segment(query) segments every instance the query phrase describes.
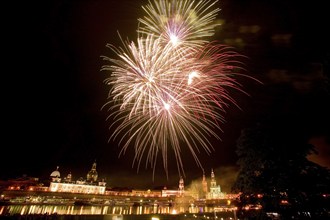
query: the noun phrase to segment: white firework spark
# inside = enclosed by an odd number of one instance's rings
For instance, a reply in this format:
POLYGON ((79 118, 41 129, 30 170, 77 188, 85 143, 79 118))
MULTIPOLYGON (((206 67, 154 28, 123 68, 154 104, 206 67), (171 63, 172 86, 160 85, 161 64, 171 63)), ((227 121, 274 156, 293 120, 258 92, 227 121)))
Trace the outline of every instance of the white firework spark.
POLYGON ((209 37, 214 35, 215 27, 218 25, 215 21, 217 14, 220 10, 219 8, 215 8, 215 6, 218 1, 204 0, 197 1, 183 0, 171 0, 167 1, 161 0, 156 0, 153 2, 149 1, 148 5, 142 7, 147 15, 137 20, 140 22, 138 33, 147 35, 152 34, 161 39, 161 43, 167 44, 169 43, 175 46, 183 46, 192 48, 199 47, 208 42, 204 37, 209 37))
POLYGON ((220 126, 224 121, 223 113, 230 103, 238 106, 236 102, 231 96, 229 91, 233 89, 243 92, 241 84, 237 81, 236 76, 241 75, 242 64, 235 59, 241 56, 229 47, 209 42, 203 38, 212 35, 215 27, 214 20, 219 9, 211 9, 217 1, 203 0, 198 2, 186 0, 156 0, 153 5, 150 1, 144 9, 147 14, 143 19, 139 19, 141 26, 137 29, 141 34, 138 38, 136 43, 122 40, 123 47, 117 47, 110 44, 106 45, 116 54, 117 58, 103 57, 103 59, 111 64, 102 66, 101 70, 110 72, 110 76, 105 81, 111 88, 109 94, 109 100, 104 106, 108 107, 110 112, 109 119, 113 120, 110 127, 113 131, 110 139, 120 139, 119 143, 122 147, 121 155, 133 144, 135 152, 133 163, 139 168, 144 159, 146 167, 150 165, 155 172, 156 163, 159 153, 162 157, 164 169, 168 173, 168 157, 169 151, 173 151, 175 156, 179 174, 184 176, 184 165, 181 156, 181 146, 187 146, 195 160, 197 165, 203 169, 198 156, 201 148, 209 154, 214 150, 209 137, 219 138, 217 132, 222 130, 220 126), (177 43, 173 43, 174 37, 177 43))

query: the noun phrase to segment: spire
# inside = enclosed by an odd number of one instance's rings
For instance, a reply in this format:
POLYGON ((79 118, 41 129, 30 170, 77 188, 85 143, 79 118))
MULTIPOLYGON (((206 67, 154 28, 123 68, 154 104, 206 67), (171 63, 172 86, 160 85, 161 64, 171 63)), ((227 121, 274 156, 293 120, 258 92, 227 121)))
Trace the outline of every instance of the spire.
POLYGON ((211 173, 211 178, 210 189, 210 193, 208 194, 208 198, 214 199, 221 198, 223 195, 222 191, 221 193, 221 189, 220 185, 217 185, 214 172, 212 168, 211 173))
POLYGON ((92 166, 92 170, 96 170, 96 164, 97 166, 96 161, 96 159, 92 166))
POLYGON ((96 170, 96 165, 97 165, 96 163, 96 159, 92 166, 91 170, 87 173, 87 181, 90 182, 96 182, 98 177, 98 174, 96 170))
POLYGON ((210 182, 211 186, 212 187, 216 187, 216 184, 215 175, 212 167, 211 174, 211 184, 210 182))
POLYGON ((203 193, 207 193, 208 191, 207 187, 207 183, 204 171, 203 171, 202 186, 203 193))
POLYGON ((184 181, 182 177, 183 176, 180 176, 179 185, 179 195, 181 195, 182 196, 184 192, 184 181))

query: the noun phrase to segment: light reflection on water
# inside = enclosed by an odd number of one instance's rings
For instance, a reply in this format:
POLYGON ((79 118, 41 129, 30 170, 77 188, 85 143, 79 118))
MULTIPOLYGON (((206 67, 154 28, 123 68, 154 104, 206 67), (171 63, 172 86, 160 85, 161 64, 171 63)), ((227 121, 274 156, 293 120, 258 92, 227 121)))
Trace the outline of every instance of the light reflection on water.
POLYGON ((30 205, 14 205, 12 204, 7 206, 0 206, 0 217, 5 216, 14 217, 11 219, 16 219, 19 215, 18 219, 29 219, 34 220, 48 219, 49 215, 51 220, 53 216, 63 215, 59 219, 67 220, 72 219, 72 216, 75 215, 74 219, 81 220, 92 219, 130 220, 134 219, 138 220, 153 219, 161 219, 156 215, 163 216, 162 219, 171 219, 200 220, 214 219, 225 220, 239 219, 236 216, 236 211, 232 210, 219 210, 212 207, 204 207, 162 206, 151 206, 153 205, 145 206, 122 206, 98 205, 94 206, 90 205, 85 206, 81 205, 82 206, 67 204, 69 205, 52 205, 48 204, 30 205), (173 218, 171 214, 179 214, 180 218, 173 218), (96 218, 93 218, 95 214, 96 218))
POLYGON ((11 215, 18 214, 22 215, 33 214, 48 214, 71 215, 95 215, 118 214, 124 215, 133 214, 170 214, 174 212, 188 212, 192 213, 200 211, 200 208, 184 207, 176 207, 151 205, 152 206, 93 206, 86 205, 88 206, 66 205, 10 205, 8 206, 0 206, 0 215, 11 215))

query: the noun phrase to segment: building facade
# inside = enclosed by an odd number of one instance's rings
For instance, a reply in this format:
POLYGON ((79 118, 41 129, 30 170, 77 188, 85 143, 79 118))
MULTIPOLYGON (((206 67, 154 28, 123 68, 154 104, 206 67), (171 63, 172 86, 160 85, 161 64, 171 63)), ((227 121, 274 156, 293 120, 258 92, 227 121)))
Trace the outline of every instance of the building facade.
POLYGON ((225 198, 225 193, 222 192, 221 189, 220 185, 217 185, 214 172, 212 168, 211 172, 210 189, 209 187, 210 191, 206 193, 208 194, 207 195, 206 198, 209 199, 221 199, 225 198))
POLYGON ((102 181, 98 181, 98 174, 96 170, 96 162, 94 162, 91 169, 87 174, 86 179, 81 178, 75 181, 72 180, 72 176, 70 172, 62 181, 62 179, 59 170, 58 171, 59 167, 54 171, 52 172, 50 176, 51 182, 50 181, 49 191, 54 192, 68 192, 72 193, 93 194, 105 194, 106 188, 106 182, 102 181))

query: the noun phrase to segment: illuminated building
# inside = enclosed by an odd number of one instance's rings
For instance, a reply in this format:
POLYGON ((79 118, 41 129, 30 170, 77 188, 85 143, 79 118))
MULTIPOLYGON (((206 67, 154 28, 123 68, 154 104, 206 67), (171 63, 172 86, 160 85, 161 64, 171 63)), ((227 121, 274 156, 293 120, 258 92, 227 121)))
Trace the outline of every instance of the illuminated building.
POLYGON ((180 177, 179 184, 179 195, 183 195, 184 193, 184 181, 182 177, 180 177))
POLYGON ((54 192, 69 192, 73 193, 94 194, 105 194, 106 184, 107 183, 102 180, 103 181, 97 181, 98 175, 97 171, 96 170, 96 162, 94 162, 91 169, 87 174, 87 176, 86 180, 85 180, 81 178, 76 181, 72 181, 72 176, 70 172, 65 179, 62 181, 59 170, 58 171, 59 166, 55 171, 52 172, 50 176, 51 180, 49 188, 49 191, 54 192))
POLYGON ((205 194, 206 196, 208 191, 207 186, 207 182, 205 177, 205 173, 203 171, 202 185, 202 192, 204 196, 201 197, 205 198, 205 194))
POLYGON ((215 179, 215 175, 213 169, 211 171, 210 191, 207 194, 207 199, 218 199, 223 198, 225 197, 225 193, 221 192, 221 188, 219 184, 218 186, 215 179))
MULTIPOLYGON (((132 190, 128 189, 106 189, 106 182, 102 181, 98 181, 98 173, 96 169, 96 163, 94 162, 91 169, 87 174, 85 180, 81 177, 75 181, 73 180, 71 172, 66 177, 62 177, 58 166, 50 175, 50 181, 49 186, 44 186, 44 184, 39 182, 39 178, 26 178, 8 182, 5 187, 8 191, 8 194, 13 194, 10 197, 14 198, 18 194, 10 191, 19 191, 23 195, 29 192, 38 192, 49 193, 49 195, 64 195, 60 193, 66 193, 65 197, 72 198, 88 195, 92 196, 96 195, 105 200, 115 196, 136 198, 141 197, 167 198, 171 199, 176 198, 186 198, 203 199, 204 201, 221 200, 226 199, 232 200, 237 198, 240 194, 229 194, 222 192, 220 185, 217 185, 213 169, 212 168, 210 184, 208 182, 203 172, 202 185, 200 188, 201 193, 199 193, 190 189, 185 190, 184 179, 180 177, 177 189, 168 189, 165 187, 161 190, 150 190, 136 189, 132 190), (68 195, 67 193, 72 193, 72 196, 68 195)), ((44 196, 47 194, 41 194, 44 196)))

